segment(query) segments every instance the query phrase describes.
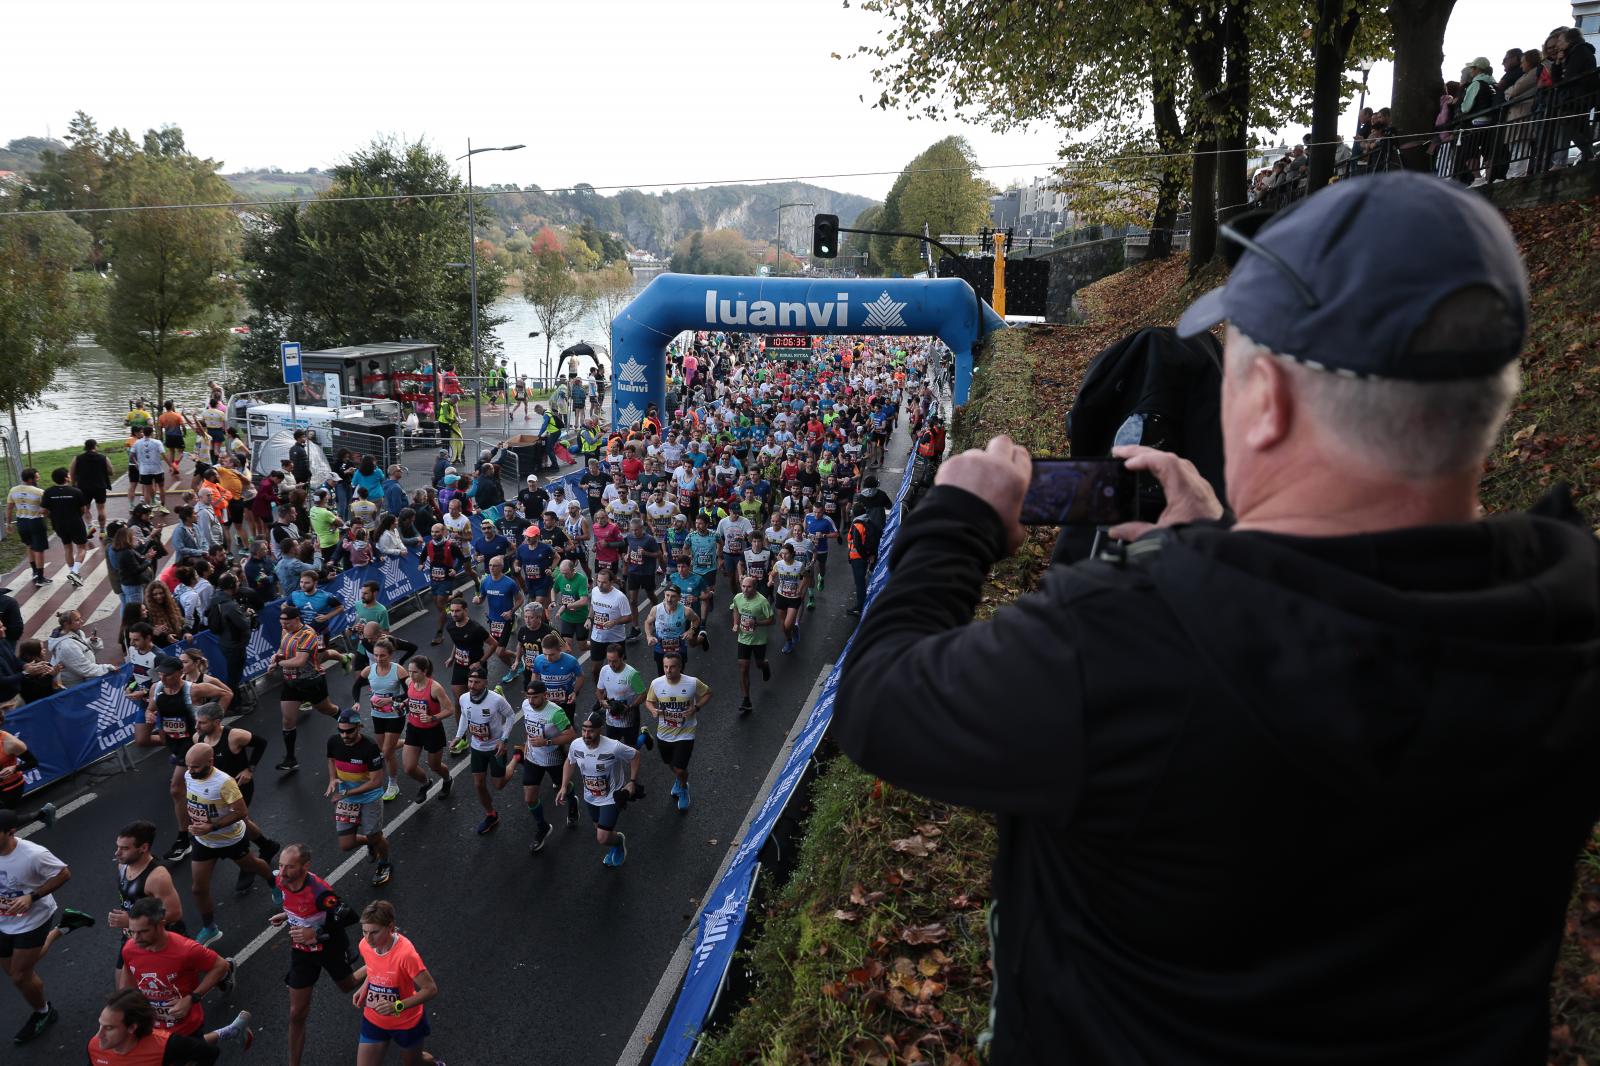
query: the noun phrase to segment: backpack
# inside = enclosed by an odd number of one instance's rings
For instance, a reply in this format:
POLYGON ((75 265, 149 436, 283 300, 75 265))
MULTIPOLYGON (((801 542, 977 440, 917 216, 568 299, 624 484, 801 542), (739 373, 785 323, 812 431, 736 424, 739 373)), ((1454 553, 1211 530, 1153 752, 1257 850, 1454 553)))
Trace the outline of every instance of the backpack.
MULTIPOLYGON (((1225 498, 1223 455, 1220 421, 1221 346, 1210 332, 1186 340, 1167 327, 1140 329, 1100 352, 1087 369, 1067 418, 1071 457, 1107 457, 1115 445, 1138 444, 1169 451, 1191 460, 1221 498, 1225 498)), ((1072 563, 1089 556, 1096 534, 1093 527, 1063 527, 1051 562, 1072 563)), ((1141 520, 1154 521, 1165 506, 1164 494, 1152 477, 1140 478, 1138 513, 1141 520)))

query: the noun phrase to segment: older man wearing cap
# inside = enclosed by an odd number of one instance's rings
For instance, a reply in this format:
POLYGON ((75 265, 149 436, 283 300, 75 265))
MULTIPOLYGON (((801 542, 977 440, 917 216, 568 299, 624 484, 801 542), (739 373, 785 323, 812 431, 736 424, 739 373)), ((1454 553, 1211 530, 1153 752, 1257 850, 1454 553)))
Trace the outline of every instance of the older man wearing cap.
POLYGON ((1155 527, 1122 527, 1126 551, 1044 573, 1039 590, 973 624, 987 568, 1020 546, 1030 456, 1004 436, 948 460, 894 545, 889 580, 853 639, 830 733, 860 765, 898 786, 998 814, 1001 841, 994 871, 994 1062, 1543 1062, 1548 1038, 1547 984, 1558 951, 1575 858, 1599 813, 1600 548, 1561 490, 1530 513, 1481 518, 1476 486, 1515 390, 1529 304, 1524 271, 1507 225, 1487 201, 1431 177, 1397 173, 1337 184, 1251 233, 1223 230, 1243 251, 1225 287, 1202 298, 1183 318, 1184 334, 1227 323, 1221 403, 1228 507, 1183 459, 1141 448, 1118 449, 1130 466, 1158 479, 1169 503, 1155 527), (1473 876, 1440 890, 1467 853, 1473 876))

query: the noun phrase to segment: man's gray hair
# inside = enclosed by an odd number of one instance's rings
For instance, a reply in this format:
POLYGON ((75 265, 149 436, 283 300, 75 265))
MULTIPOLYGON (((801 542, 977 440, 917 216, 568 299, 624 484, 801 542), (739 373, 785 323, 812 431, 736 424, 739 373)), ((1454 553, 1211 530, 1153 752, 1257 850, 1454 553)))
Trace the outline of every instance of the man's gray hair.
POLYGON ((1355 378, 1313 368, 1268 350, 1239 333, 1237 342, 1228 346, 1228 375, 1240 375, 1257 357, 1273 357, 1283 369, 1296 396, 1327 435, 1335 439, 1365 464, 1407 480, 1427 480, 1482 467, 1520 386, 1520 364, 1516 359, 1490 377, 1436 382, 1355 378))

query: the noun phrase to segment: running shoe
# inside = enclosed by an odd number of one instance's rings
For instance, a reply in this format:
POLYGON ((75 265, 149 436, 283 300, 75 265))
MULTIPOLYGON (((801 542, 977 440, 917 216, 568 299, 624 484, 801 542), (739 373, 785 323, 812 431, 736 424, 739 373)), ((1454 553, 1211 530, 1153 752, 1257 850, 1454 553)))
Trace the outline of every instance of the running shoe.
POLYGON ((450 747, 450 752, 453 757, 459 757, 468 751, 469 742, 467 737, 463 735, 455 740, 450 747))
POLYGON ((374 887, 381 886, 389 882, 392 876, 392 867, 389 862, 385 861, 377 864, 371 879, 371 883, 374 887))
POLYGON ((38 575, 33 578, 32 583, 35 587, 44 587, 51 582, 50 580, 42 575, 38 575))
POLYGON ((576 801, 574 797, 569 797, 567 804, 566 824, 570 828, 575 827, 578 822, 578 814, 576 801))
POLYGON ((275 765, 275 769, 282 772, 292 772, 298 770, 299 764, 297 759, 291 757, 287 757, 275 765))
POLYGON ((68 907, 62 907, 62 916, 59 922, 59 926, 64 933, 69 933, 73 930, 92 927, 96 924, 96 920, 87 913, 68 907))
POLYGON ((670 793, 672 797, 677 797, 682 794, 683 784, 675 779, 670 793))
POLYGON ((610 865, 615 866, 621 866, 625 861, 627 856, 626 839, 625 834, 617 833, 617 842, 612 848, 610 853, 615 856, 610 865))
POLYGON ((219 1040, 240 1040, 242 1045, 242 1051, 247 1051, 253 1046, 254 1031, 248 1026, 253 1014, 247 1010, 241 1010, 233 1021, 215 1032, 219 1040))
POLYGON ((530 855, 535 854, 542 850, 553 830, 553 825, 545 821, 537 831, 529 848, 530 855))
POLYGON ((702 628, 698 635, 701 642, 702 649, 709 654, 710 648, 708 634, 706 630, 702 628))
POLYGON ((390 779, 381 797, 383 802, 390 802, 396 799, 399 794, 399 786, 398 782, 390 779))
POLYGON ((691 802, 689 785, 684 784, 679 793, 677 801, 677 807, 680 812, 688 811, 691 802))
POLYGON ((759 664, 764 681, 770 681, 771 677, 771 668, 769 663, 762 659, 759 664))
POLYGON ((236 964, 234 958, 230 957, 226 959, 228 966, 225 976, 218 982, 216 987, 222 994, 226 995, 232 992, 235 985, 236 964))
POLYGON ((77 572, 69 570, 67 574, 68 581, 75 587, 82 587, 84 583, 83 578, 77 572))
POLYGON ((741 702, 738 713, 742 716, 750 715, 753 711, 753 703, 749 697, 745 697, 741 702))
POLYGON ((794 646, 793 639, 788 639, 783 645, 781 651, 784 654, 788 654, 792 653, 794 646))
POLYGON ((433 784, 432 780, 426 780, 419 788, 416 795, 416 802, 420 804, 426 801, 433 784))
POLYGON ((451 776, 447 774, 441 778, 440 799, 447 798, 450 794, 453 781, 451 776))
POLYGON ((196 943, 205 946, 218 941, 222 938, 223 932, 217 927, 213 925, 209 925, 202 928, 198 933, 195 938, 196 943))
POLYGON ((284 897, 282 892, 274 883, 269 890, 269 896, 274 907, 282 908, 284 897))
POLYGON ((499 815, 495 812, 491 811, 479 822, 476 828, 477 835, 486 835, 497 827, 499 823, 499 815))
POLYGON ((192 849, 192 841, 188 835, 180 835, 169 850, 163 856, 164 860, 170 862, 179 861, 188 856, 192 849))
POLYGON ((52 803, 43 804, 37 813, 38 820, 47 828, 53 828, 56 823, 58 812, 56 805, 52 803))
POLYGON ((814 611, 815 609, 815 605, 814 594, 808 591, 807 602, 807 610, 814 611))
POLYGON ((59 1017, 58 1011, 53 1006, 47 1004, 46 1010, 31 1013, 14 1037, 13 1044, 20 1045, 27 1044, 41 1035, 55 1023, 59 1017))

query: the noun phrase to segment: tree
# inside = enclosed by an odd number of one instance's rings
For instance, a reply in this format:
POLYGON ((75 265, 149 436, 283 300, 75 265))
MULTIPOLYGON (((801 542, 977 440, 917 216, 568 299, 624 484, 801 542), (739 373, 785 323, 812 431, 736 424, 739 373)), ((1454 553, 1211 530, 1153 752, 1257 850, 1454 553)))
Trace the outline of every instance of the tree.
MULTIPOLYGON (((472 312, 468 271, 449 265, 467 259, 468 221, 464 187, 447 158, 423 144, 380 139, 357 151, 330 171, 332 184, 314 203, 274 205, 252 216, 246 226, 244 290, 252 309, 244 365, 255 380, 242 376, 234 384, 259 387, 275 382, 278 342, 296 339, 309 349, 416 338, 439 344, 442 366, 463 366, 471 354, 472 312)), ((504 290, 505 269, 494 257, 478 256, 479 333, 481 350, 491 359, 500 347, 493 330, 504 318, 488 311, 504 290)), ((491 203, 481 198, 476 208, 479 218, 494 221, 491 203)))
MULTIPOLYGON (((1402 134, 1431 134, 1439 96, 1442 91, 1443 37, 1456 0, 1390 0, 1387 10, 1393 33, 1394 75, 1391 108, 1393 127, 1402 134)), ((1412 169, 1426 169, 1428 136, 1418 136, 1413 140, 1400 142, 1405 165, 1412 169)))
POLYGON ((217 172, 218 164, 182 153, 180 133, 172 155, 172 140, 151 142, 159 151, 139 153, 128 166, 126 205, 137 209, 114 214, 107 230, 114 271, 105 317, 96 332, 97 342, 127 367, 155 378, 158 404, 164 399, 165 380, 169 375, 196 372, 215 365, 233 339, 228 329, 234 320, 236 293, 231 281, 239 235, 238 221, 231 209, 164 206, 227 202, 232 192, 217 172))
POLYGON ((635 295, 634 279, 632 271, 625 262, 615 262, 610 265, 580 278, 591 307, 598 312, 606 325, 607 332, 604 340, 597 345, 610 354, 610 325, 632 301, 635 295))
POLYGON ((523 296, 538 314, 547 342, 545 370, 548 375, 552 345, 556 338, 578 323, 590 311, 590 298, 559 252, 548 248, 537 254, 534 270, 523 274, 523 296))
POLYGON ((14 437, 18 436, 16 413, 33 405, 48 388, 58 371, 77 363, 75 336, 82 324, 71 272, 87 256, 91 238, 81 227, 58 215, 22 215, 0 219, 0 362, 7 370, 0 378, 0 402, 8 411, 14 437))
POLYGON ((756 273, 757 259, 751 252, 749 241, 734 229, 719 229, 710 231, 696 230, 679 242, 670 261, 674 272, 700 274, 750 275, 756 273))
MULTIPOLYGON (((995 189, 978 175, 978 164, 970 146, 963 137, 953 136, 938 141, 912 160, 907 169, 907 180, 895 198, 896 229, 917 234, 925 228, 936 240, 941 234, 975 232, 988 221, 989 199, 995 189)), ((890 265, 908 276, 924 269, 920 240, 899 238, 894 241, 890 265)))
MULTIPOLYGON (((842 243, 840 258, 858 266, 862 274, 872 274, 881 273, 881 269, 871 261, 870 254, 871 237, 867 234, 853 233, 846 235, 842 243)), ((865 209, 849 224, 848 228, 862 230, 886 228, 882 222, 884 207, 880 205, 874 205, 865 209)))

